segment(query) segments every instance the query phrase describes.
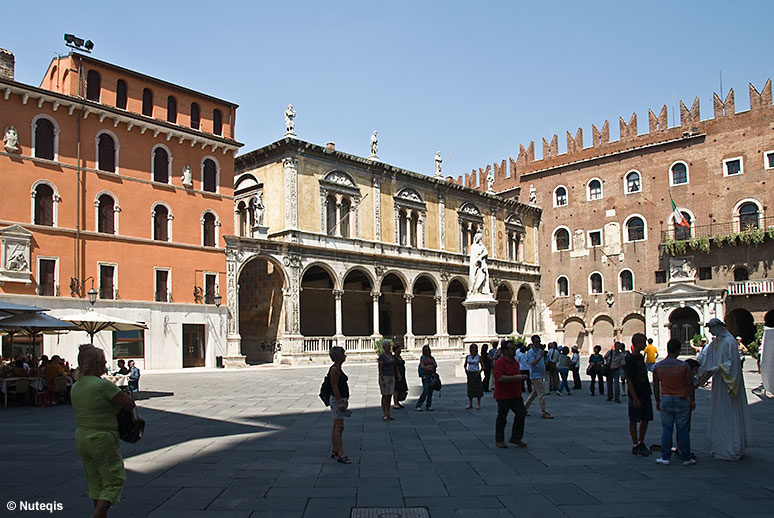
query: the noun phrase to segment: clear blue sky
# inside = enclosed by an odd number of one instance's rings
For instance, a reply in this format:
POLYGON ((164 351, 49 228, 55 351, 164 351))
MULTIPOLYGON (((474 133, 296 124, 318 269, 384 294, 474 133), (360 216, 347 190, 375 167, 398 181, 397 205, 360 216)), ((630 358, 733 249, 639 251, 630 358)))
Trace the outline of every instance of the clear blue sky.
POLYGON ((772 72, 773 1, 660 1, 472 2, 468 1, 312 2, 153 1, 113 2, 85 0, 75 3, 35 2, 35 16, 30 9, 7 11, 0 46, 16 53, 16 79, 37 86, 52 56, 66 52, 62 33, 70 32, 95 41, 94 57, 238 103, 237 136, 247 152, 280 139, 284 132, 283 111, 290 102, 295 106, 298 138, 322 145, 333 140, 339 150, 367 157, 370 132, 379 131, 381 161, 431 175, 435 151, 442 151, 445 174, 458 175, 517 154, 519 144, 535 140, 537 156, 542 154, 541 139, 558 133, 561 153, 565 148, 565 131, 583 127, 586 146, 591 143, 591 124, 611 123, 611 139, 618 139, 618 117, 638 113, 640 132, 647 131, 647 110, 668 106, 670 127, 683 99, 689 107, 696 95, 700 97, 702 118, 712 117, 712 92, 720 92, 719 74, 722 69, 723 92, 735 88, 737 112, 748 108, 747 82, 760 89, 772 72))

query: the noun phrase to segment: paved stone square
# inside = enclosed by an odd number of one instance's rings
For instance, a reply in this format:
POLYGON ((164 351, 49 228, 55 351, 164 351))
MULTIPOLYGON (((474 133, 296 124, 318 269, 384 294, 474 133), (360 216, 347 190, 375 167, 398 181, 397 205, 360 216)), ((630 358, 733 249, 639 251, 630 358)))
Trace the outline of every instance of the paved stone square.
MULTIPOLYGON (((774 399, 760 399, 748 390, 761 384, 759 375, 745 371, 756 443, 739 462, 716 461, 707 454, 704 435, 710 391, 698 392, 692 437, 699 464, 691 467, 655 465, 656 455, 646 458, 631 455, 625 406, 588 395, 588 381, 584 378, 584 389, 568 397, 548 396, 547 405, 555 420, 542 420, 535 406, 526 424, 526 448, 494 448, 495 403, 488 394, 480 411, 466 409, 464 379, 454 377, 454 362, 442 362, 439 370, 445 383, 440 397, 436 394, 433 413, 395 410, 396 422, 382 422, 375 364, 344 364, 352 388, 352 417, 347 421, 343 441, 353 464, 344 466, 329 458, 331 418, 317 396, 326 367, 260 367, 241 370, 207 370, 144 374, 140 385, 148 397, 138 402, 147 425, 145 437, 138 444, 121 443, 128 473, 122 501, 109 515, 115 517, 158 517, 347 518, 354 507, 428 507, 432 518, 537 516, 544 517, 769 517, 774 507, 774 399)), ((0 410, 0 516, 53 515, 47 512, 7 511, 7 501, 60 502, 64 509, 53 516, 89 516, 91 504, 73 438, 74 414, 69 405, 47 408, 17 407, 0 410)), ((660 443, 660 422, 657 414, 648 432, 648 444, 660 443)), ((421 389, 410 361, 411 406, 421 389)))

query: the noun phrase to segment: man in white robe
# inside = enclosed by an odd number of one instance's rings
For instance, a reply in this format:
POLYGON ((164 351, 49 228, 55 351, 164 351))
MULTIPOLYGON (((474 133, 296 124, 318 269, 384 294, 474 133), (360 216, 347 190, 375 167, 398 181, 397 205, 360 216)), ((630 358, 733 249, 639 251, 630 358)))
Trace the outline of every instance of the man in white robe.
POLYGON ((716 459, 729 460, 738 460, 744 455, 745 447, 752 444, 752 431, 741 364, 736 340, 720 319, 713 318, 706 324, 714 338, 711 343, 704 348, 697 358, 700 364, 700 378, 703 382, 712 375, 712 386, 711 403, 707 434, 709 449, 716 459))
POLYGON ((764 317, 764 331, 760 351, 760 371, 764 390, 770 393, 774 393, 774 310, 770 310, 764 317))

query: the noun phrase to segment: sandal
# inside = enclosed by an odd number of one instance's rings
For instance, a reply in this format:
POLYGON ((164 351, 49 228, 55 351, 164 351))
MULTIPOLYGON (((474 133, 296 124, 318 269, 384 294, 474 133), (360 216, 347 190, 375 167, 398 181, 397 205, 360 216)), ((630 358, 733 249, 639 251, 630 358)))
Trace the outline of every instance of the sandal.
POLYGON ((336 458, 338 457, 338 453, 334 451, 331 451, 331 458, 336 458))
POLYGON ((342 457, 337 455, 336 458, 337 462, 345 464, 351 464, 351 460, 346 456, 342 457))
POLYGON ((541 415, 542 418, 547 419, 552 419, 555 417, 546 412, 541 415))

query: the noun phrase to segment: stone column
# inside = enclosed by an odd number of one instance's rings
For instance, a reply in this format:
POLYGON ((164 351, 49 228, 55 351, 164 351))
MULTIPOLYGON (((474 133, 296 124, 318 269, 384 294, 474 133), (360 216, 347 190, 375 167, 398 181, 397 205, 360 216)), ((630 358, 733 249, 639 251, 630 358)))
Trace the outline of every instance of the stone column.
POLYGON ((425 248, 426 244, 425 243, 425 228, 424 223, 425 215, 423 211, 418 211, 417 230, 418 235, 417 238, 417 248, 425 248))
POLYGON ((518 330, 518 302, 516 301, 517 302, 512 301, 511 303, 512 307, 512 331, 514 335, 518 333, 517 328, 518 330))
POLYGON ((335 235, 339 237, 343 237, 342 228, 342 221, 343 217, 342 212, 342 196, 337 194, 336 197, 336 212, 335 231, 335 235))
POLYGON ((497 229, 496 210, 493 206, 490 210, 490 227, 491 247, 489 251, 490 258, 498 257, 496 258, 503 259, 497 255, 496 237, 497 229))
POLYGON ((371 294, 373 302, 373 330, 372 337, 377 337, 381 336, 379 329, 380 325, 379 318, 379 299, 381 294, 377 292, 372 292, 371 294))
POLYGON ((438 296, 434 296, 435 305, 436 329, 435 334, 438 335, 444 334, 442 332, 443 319, 442 316, 442 297, 438 296))
POLYGON ((342 298, 344 291, 342 290, 333 290, 333 294, 335 299, 335 336, 343 336, 342 327, 342 298))
POLYGON ((298 187, 297 183, 298 167, 298 159, 291 157, 285 157, 283 161, 285 188, 285 225, 286 229, 298 229, 298 187))
POLYGON ((414 296, 413 294, 405 294, 404 297, 406 301, 406 336, 413 336, 413 324, 412 303, 414 296))

